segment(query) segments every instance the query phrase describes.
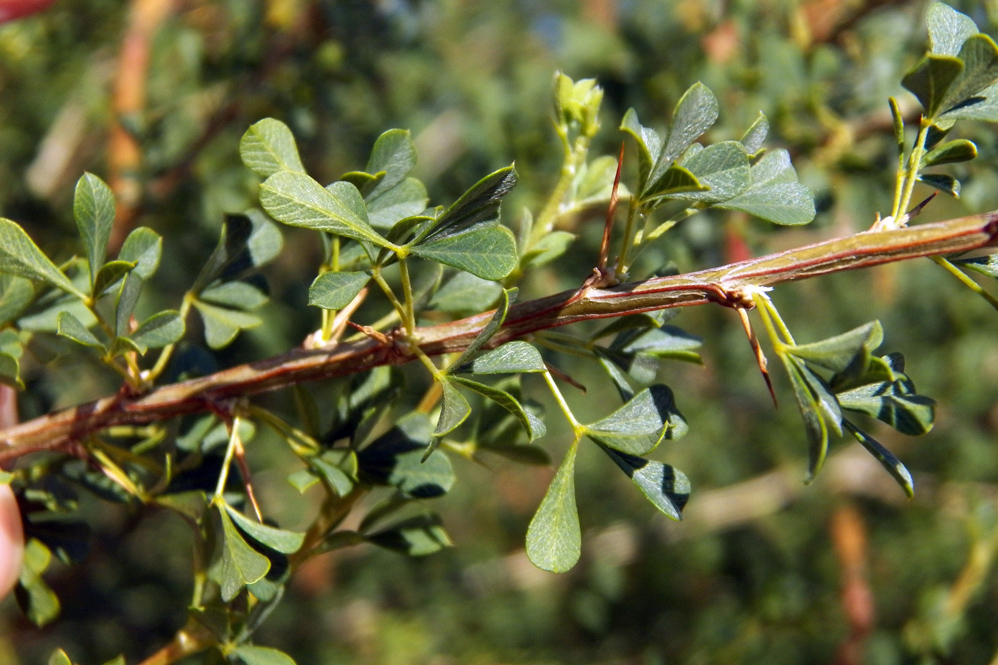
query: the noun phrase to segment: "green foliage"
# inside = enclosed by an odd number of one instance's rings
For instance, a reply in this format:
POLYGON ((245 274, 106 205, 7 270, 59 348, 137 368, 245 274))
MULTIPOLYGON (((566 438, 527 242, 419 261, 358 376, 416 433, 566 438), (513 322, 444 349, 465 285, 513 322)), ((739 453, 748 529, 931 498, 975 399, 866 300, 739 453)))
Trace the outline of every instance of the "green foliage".
MULTIPOLYGON (((648 312, 653 301, 676 305, 716 301, 741 311, 757 308, 802 418, 812 481, 829 458, 833 435, 852 435, 911 497, 926 452, 903 452, 916 474, 870 433, 878 420, 904 435, 922 436, 935 425, 935 401, 916 392, 900 354, 876 355, 885 333, 877 321, 828 338, 821 307, 794 313, 812 343, 797 343, 761 284, 773 277, 744 262, 710 280, 681 275, 657 292, 651 279, 676 274, 671 263, 717 265, 754 252, 773 229, 745 222, 748 216, 780 227, 808 225, 837 188, 851 191, 882 146, 833 155, 815 152, 880 130, 840 128, 842 110, 866 101, 832 98, 846 56, 828 44, 799 48, 759 21, 730 28, 758 62, 644 78, 657 97, 644 101, 628 84, 654 62, 653 41, 603 73, 616 86, 606 92, 597 79, 555 74, 551 97, 561 170, 548 161, 539 130, 500 114, 515 94, 476 80, 461 85, 482 90, 478 113, 495 124, 449 144, 433 133, 460 123, 405 115, 414 130, 373 131, 402 119, 385 112, 398 81, 434 67, 386 61, 338 32, 316 48, 328 62, 316 80, 337 81, 332 91, 290 87, 279 92, 293 108, 244 107, 281 116, 250 124, 238 145, 244 169, 233 168, 235 135, 220 134, 231 157, 205 156, 177 164, 218 186, 218 200, 203 205, 244 211, 226 215, 208 259, 183 257, 195 242, 136 227, 115 253, 115 192, 90 172, 78 180, 71 209, 80 243, 45 253, 20 224, 0 218, 0 382, 27 391, 25 413, 87 398, 52 383, 110 386, 113 419, 98 421, 80 409, 79 430, 19 463, 9 476, 30 515, 27 555, 15 596, 28 618, 39 626, 53 621, 61 604, 44 579, 54 555, 68 562, 82 559, 83 523, 68 519, 97 500, 121 504, 133 515, 152 507, 189 529, 194 574, 184 635, 209 661, 272 665, 296 662, 281 650, 255 645, 295 627, 265 622, 284 597, 302 592, 289 585, 292 574, 315 555, 366 545, 412 557, 428 556, 455 542, 475 542, 482 528, 502 529, 537 508, 526 530, 525 555, 541 570, 562 573, 579 566, 564 605, 594 637, 616 628, 622 595, 645 572, 607 563, 660 538, 584 549, 580 513, 595 524, 620 520, 618 504, 641 495, 670 520, 680 520, 692 494, 689 476, 655 456, 668 455, 706 487, 775 466, 785 435, 782 421, 755 432, 724 341, 704 349, 701 337, 668 323, 676 309, 648 312), (488 518, 431 513, 426 502, 450 494, 465 471, 456 458, 551 467, 551 450, 571 441, 542 499, 532 482, 475 499, 502 503, 488 518), (330 135, 323 125, 341 122, 300 104, 327 96, 356 97, 356 112, 330 135), (596 327, 615 298, 642 296, 675 291, 688 299, 638 301, 626 315, 596 327), (54 379, 74 357, 97 359, 112 379, 87 369, 87 381, 54 379), (512 127, 525 155, 515 170, 505 149, 487 151, 504 123, 512 127), (706 398, 689 365, 705 365, 732 386, 706 398), (599 412, 582 419, 560 392, 559 383, 594 389, 583 403, 599 412), (699 427, 712 452, 657 448, 699 427), (386 98, 356 86, 354 68, 378 71, 386 98), (607 218, 607 241, 595 249, 593 217, 607 218), (602 452, 596 467, 578 452, 583 438, 602 452), (625 164, 601 153, 626 137, 625 164), (670 106, 673 114, 644 127, 631 103, 647 118, 670 106), (743 429, 768 445, 736 449, 743 429), (301 493, 283 503, 272 476, 301 493), (305 326, 318 326, 299 350, 275 355, 299 343, 305 326), (562 317, 577 316, 570 332, 554 332, 562 317), (251 327, 260 332, 218 354, 251 327), (787 148, 764 148, 771 131, 787 148), (256 394, 310 381, 261 400, 256 394), (620 225, 612 213, 617 200, 626 212, 620 225), (766 116, 754 104, 772 95, 766 116), (166 403, 149 419, 141 408, 166 403), (559 410, 547 418, 538 398, 559 410), (177 271, 198 264, 197 276, 177 271)), ((998 46, 968 16, 936 2, 928 10, 930 51, 902 80, 924 110, 912 145, 901 103, 890 99, 898 166, 893 207, 873 230, 897 231, 922 207, 910 207, 917 182, 957 196, 977 156, 994 152, 989 138, 946 138, 959 120, 998 121, 998 46)), ((715 622, 732 635, 757 634, 674 588, 674 606, 697 616, 698 627, 636 601, 627 611, 650 625, 682 625, 693 641, 625 657, 680 663, 715 622)), ((162 137, 182 132, 170 114, 123 118, 131 137, 146 146, 147 207, 158 206, 152 179, 176 176, 162 137)), ((696 543, 688 556, 705 570, 741 566, 736 535, 696 543)), ((219 68, 261 59, 253 39, 232 38, 215 61, 219 68)), ((752 624, 761 635, 774 624, 822 623, 766 605, 752 624)), ((855 285, 848 298, 820 293, 844 320, 859 315, 868 298, 855 285)), ((938 259, 938 263, 997 277, 996 256, 938 259)), ((782 566, 804 546, 773 526, 767 543, 782 566)), ((717 583, 668 553, 659 569, 682 570, 698 593, 717 583)), ((804 276, 812 266, 790 250, 778 278, 804 276)), ((957 328, 949 302, 921 318, 957 328)), ((344 599, 365 583, 344 575, 344 599)), ((648 31, 670 8, 632 29, 648 31)), ((329 5, 315 14, 362 11, 329 5)), ((530 617, 537 626, 556 625, 553 617, 530 617)), ((526 83, 532 73, 505 62, 526 83)), ((448 39, 468 39, 460 29, 447 29, 448 39)), ((72 663, 61 649, 48 662, 72 663)), ((750 331, 760 368, 766 359, 750 331)), ((236 24, 255 24, 249 8, 236 24)), ((874 193, 884 184, 867 171, 874 193)), ((668 57, 689 58, 678 45, 668 57)), ((892 345, 918 345, 902 335, 892 345)))

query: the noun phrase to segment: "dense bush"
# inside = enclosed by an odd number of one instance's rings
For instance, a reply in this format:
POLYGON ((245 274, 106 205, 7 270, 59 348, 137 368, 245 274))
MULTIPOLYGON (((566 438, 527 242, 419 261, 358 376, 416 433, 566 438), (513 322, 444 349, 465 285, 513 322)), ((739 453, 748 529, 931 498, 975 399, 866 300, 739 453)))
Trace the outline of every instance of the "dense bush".
POLYGON ((12 425, 13 390, 4 389, 3 479, 17 494, 28 539, 25 560, 0 646, 12 662, 466 662, 986 662, 996 651, 987 600, 994 595, 996 386, 995 298, 968 275, 996 277, 995 258, 979 251, 998 237, 993 172, 998 56, 984 8, 832 3, 567 3, 174 2, 134 0, 126 12, 113 2, 66 2, 0 28, 0 175, 0 379, 17 392, 21 425, 12 425))

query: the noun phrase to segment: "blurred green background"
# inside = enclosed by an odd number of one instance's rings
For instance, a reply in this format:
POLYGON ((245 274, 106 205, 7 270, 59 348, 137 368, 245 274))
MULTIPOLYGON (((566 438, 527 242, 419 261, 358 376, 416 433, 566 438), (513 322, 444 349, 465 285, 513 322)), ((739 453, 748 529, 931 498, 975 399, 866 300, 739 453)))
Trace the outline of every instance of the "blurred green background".
MULTIPOLYGON (((526 208, 537 212, 557 176, 561 155, 551 123, 551 76, 595 77, 604 88, 603 129, 591 154, 615 154, 624 135, 615 129, 627 107, 635 107, 644 124, 663 128, 682 91, 700 79, 715 92, 723 110, 709 140, 737 139, 761 109, 771 120, 770 146, 787 148, 818 203, 819 217, 807 229, 779 230, 737 215, 705 214, 685 222, 645 255, 646 271, 673 260, 683 271, 725 263, 742 241, 754 255, 861 230, 890 207, 895 159, 886 98, 897 96, 907 117, 917 118, 917 104, 899 82, 925 50, 924 3, 875 0, 583 0, 344 0, 188 0, 173 3, 147 35, 151 49, 143 103, 123 116, 112 94, 130 14, 155 3, 139 0, 57 0, 46 12, 0 26, 0 215, 17 220, 56 258, 73 254, 72 186, 83 171, 119 175, 141 187, 134 220, 165 235, 165 253, 150 307, 174 306, 215 243, 223 214, 255 206, 257 178, 238 160, 238 139, 251 123, 270 115, 292 127, 308 170, 322 182, 363 167, 376 136, 392 126, 411 129, 421 157, 417 170, 435 203, 449 203, 480 177, 515 160, 521 181, 502 212, 513 229, 526 208), (140 148, 138 161, 122 166, 109 144, 118 119, 140 148)), ((872 430, 914 472, 917 495, 911 502, 856 444, 839 443, 819 480, 804 487, 805 437, 790 394, 776 374, 782 405, 775 413, 735 314, 717 307, 686 311, 674 322, 705 339, 703 367, 668 364, 659 377, 673 388, 692 431, 654 454, 689 475, 694 489, 683 524, 672 523, 652 508, 607 461, 583 447, 576 480, 585 541, 581 565, 558 577, 532 568, 522 551, 524 531, 554 471, 490 459, 488 469, 457 459, 458 487, 436 504, 457 547, 415 561, 366 547, 319 557, 302 570, 257 641, 291 653, 299 664, 605 663, 609 664, 998 663, 998 583, 991 566, 997 545, 998 314, 937 267, 921 261, 780 287, 773 296, 799 341, 817 340, 878 317, 887 330, 883 352, 902 351, 920 392, 939 399, 936 430, 915 441, 878 427, 872 430)), ((122 653, 135 663, 169 640, 183 621, 190 585, 188 534, 176 518, 93 503, 83 507, 97 534, 88 564, 50 576, 64 606, 62 618, 42 631, 24 621, 11 598, 0 604, 0 664, 42 663, 57 645, 82 664, 102 662, 122 653)), ((285 230, 285 254, 267 270, 273 299, 264 315, 272 324, 250 332, 213 359, 221 367, 295 347, 319 322, 304 303, 319 257, 311 235, 285 230)), ((956 131, 977 143, 982 157, 953 170, 964 183, 962 199, 933 201, 923 217, 942 219, 998 208, 997 137, 991 127, 966 123, 956 131)), ((51 375, 35 369, 21 407, 24 418, 115 391, 113 380, 88 365, 61 359, 51 375)), ((284 480, 285 453, 260 436, 249 453, 264 504, 288 528, 306 523, 309 507, 284 480)), ((579 285, 594 265, 601 228, 600 215, 572 220, 581 241, 567 256, 527 281, 521 300, 579 285)), ((588 387, 588 394, 566 389, 578 413, 607 412, 616 399, 597 369, 557 356, 556 363, 588 387)), ((986 32, 998 31, 998 2, 955 3, 986 32)), ((570 440, 552 413, 543 446, 558 460, 570 440)), ((544 390, 526 380, 526 392, 545 402, 544 390)), ((336 388, 311 386, 321 398, 336 388)))

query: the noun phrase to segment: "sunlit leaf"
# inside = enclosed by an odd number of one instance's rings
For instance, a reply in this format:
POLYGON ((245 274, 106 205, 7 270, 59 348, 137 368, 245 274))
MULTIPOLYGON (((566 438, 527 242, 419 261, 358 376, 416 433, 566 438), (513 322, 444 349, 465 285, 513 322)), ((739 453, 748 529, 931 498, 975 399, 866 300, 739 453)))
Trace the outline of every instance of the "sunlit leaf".
POLYGON ((200 314, 204 323, 205 337, 210 348, 217 349, 222 348, 230 344, 240 330, 258 326, 262 321, 258 316, 241 311, 214 306, 196 299, 193 304, 200 314))
POLYGON ((366 540, 380 547, 415 557, 429 555, 452 545, 450 540, 438 516, 433 514, 414 516, 387 528, 365 536, 366 540))
POLYGON ((528 342, 517 340, 508 343, 480 355, 471 362, 455 371, 477 374, 516 373, 525 372, 541 372, 546 371, 546 366, 538 350, 528 342))
POLYGON ((313 282, 309 289, 309 304, 315 306, 331 310, 339 310, 350 304, 357 295, 371 279, 370 272, 326 272, 319 275, 313 282))
POLYGON ((479 226, 465 233, 434 235, 431 239, 411 248, 411 252, 415 255, 463 270, 486 280, 498 280, 508 276, 516 266, 518 260, 514 237, 511 231, 503 226, 494 225, 483 227, 479 226))
POLYGON ((575 460, 578 448, 578 440, 570 448, 529 525, 526 537, 526 553, 531 562, 537 567, 550 572, 561 573, 570 570, 579 560, 581 553, 581 529, 576 504, 574 477, 575 460))
POLYGON ((279 552, 286 554, 291 554, 298 551, 303 543, 305 534, 281 529, 257 522, 246 517, 225 503, 225 510, 239 529, 248 536, 257 542, 279 552))
MULTIPOLYGON (((473 186, 428 227, 418 239, 416 245, 434 239, 440 240, 453 235, 476 229, 483 224, 490 224, 499 218, 500 207, 502 200, 516 184, 517 175, 512 165, 488 175, 473 186)), ((484 276, 474 271, 470 272, 484 276)))
POLYGON ((655 385, 640 392, 631 400, 610 415, 596 422, 586 426, 586 435, 604 445, 627 454, 641 455, 651 451, 664 439, 678 439, 688 431, 688 425, 676 406, 671 389, 663 385, 655 385))
POLYGON ((941 2, 936 2, 929 6, 926 18, 931 48, 932 52, 942 55, 956 56, 967 39, 978 32, 977 26, 971 18, 941 2))
POLYGON ((270 569, 270 562, 268 558, 257 551, 246 542, 243 536, 233 523, 227 510, 219 509, 218 513, 223 531, 223 543, 221 561, 215 572, 216 580, 220 584, 222 599, 227 602, 232 600, 244 586, 261 580, 270 569))
POLYGON ((0 218, 0 272, 33 280, 43 281, 84 300, 87 296, 73 284, 41 251, 22 228, 16 223, 8 219, 0 218))
POLYGON ((134 271, 146 280, 156 272, 160 261, 162 248, 162 238, 154 231, 145 227, 138 227, 127 236, 118 255, 118 260, 128 261, 135 264, 134 271))
POLYGON ((925 111, 925 116, 929 118, 936 118, 944 109, 942 105, 952 84, 963 73, 964 63, 956 56, 928 54, 902 79, 902 85, 916 96, 925 111))
POLYGON ((914 486, 912 477, 909 471, 897 457, 871 436, 848 421, 844 421, 845 426, 854 436, 895 479, 910 498, 914 496, 914 486))
POLYGON ((287 654, 273 648, 258 646, 243 645, 232 650, 231 654, 247 665, 295 665, 295 661, 287 654))
POLYGON ((680 471, 666 464, 622 453, 601 445, 601 447, 620 468, 630 478, 649 501, 670 518, 676 520, 682 520, 682 511, 688 501, 691 491, 689 479, 680 471))
POLYGON ((73 209, 75 219, 89 264, 91 277, 91 284, 95 283, 97 272, 103 264, 115 216, 115 198, 110 188, 98 177, 90 173, 85 173, 76 184, 73 209))
POLYGON ((965 139, 958 139, 944 144, 926 154, 922 162, 925 167, 934 166, 943 164, 964 162, 973 160, 978 155, 976 145, 972 142, 965 139))
POLYGON ((266 118, 252 125, 244 134, 240 142, 240 155, 244 164, 250 169, 262 177, 267 177, 276 172, 284 170, 304 173, 305 170, 301 162, 293 134, 283 122, 270 118, 266 118))
POLYGON ((516 398, 509 393, 494 387, 461 377, 451 377, 451 381, 456 382, 465 387, 470 389, 491 400, 509 412, 519 420, 521 424, 528 433, 528 439, 531 441, 542 436, 547 432, 541 421, 531 418, 516 398))
POLYGON ((443 378, 440 382, 442 390, 442 403, 440 415, 434 432, 435 436, 442 436, 449 433, 461 425, 471 412, 470 406, 465 398, 453 384, 450 378, 443 378))

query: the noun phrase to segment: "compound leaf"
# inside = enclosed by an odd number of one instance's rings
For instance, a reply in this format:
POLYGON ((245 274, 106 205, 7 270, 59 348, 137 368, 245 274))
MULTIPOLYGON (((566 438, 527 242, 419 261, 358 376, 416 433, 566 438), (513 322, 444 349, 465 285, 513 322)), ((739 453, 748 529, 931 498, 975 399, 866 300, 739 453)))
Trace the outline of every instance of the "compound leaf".
POLYGON ((0 272, 22 277, 33 280, 43 281, 81 299, 86 299, 86 295, 75 286, 45 255, 18 224, 6 218, 0 218, 0 272))
POLYGON ((110 188, 98 177, 90 173, 85 173, 76 183, 73 211, 75 220, 82 240, 89 265, 92 286, 95 282, 97 273, 103 263, 115 216, 115 198, 110 188))
POLYGON ((496 280, 506 277, 516 267, 518 259, 514 237, 511 231, 503 226, 493 225, 484 228, 478 227, 464 233, 434 235, 431 239, 411 248, 411 252, 415 255, 463 270, 483 279, 496 280))
POLYGON ((643 390, 632 399, 610 415, 592 424, 586 426, 586 434, 595 441, 610 448, 632 455, 641 455, 651 451, 665 438, 678 439, 688 431, 688 425, 676 407, 672 390, 666 386, 657 384, 643 390))
POLYGON ((528 528, 526 539, 526 554, 535 566, 550 572, 561 573, 570 570, 579 560, 581 553, 581 530, 576 503, 574 480, 574 469, 578 446, 578 440, 572 445, 558 470, 528 528))
POLYGON ((244 134, 240 142, 240 155, 243 162, 247 167, 262 177, 266 177, 283 170, 304 173, 305 170, 300 159, 294 137, 290 129, 281 121, 269 117, 252 125, 244 134))
POLYGON ((315 306, 331 310, 339 310, 350 304, 371 278, 370 272, 327 272, 319 275, 313 282, 309 289, 309 304, 315 306))

